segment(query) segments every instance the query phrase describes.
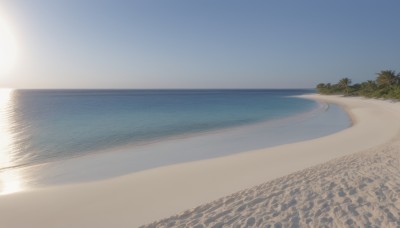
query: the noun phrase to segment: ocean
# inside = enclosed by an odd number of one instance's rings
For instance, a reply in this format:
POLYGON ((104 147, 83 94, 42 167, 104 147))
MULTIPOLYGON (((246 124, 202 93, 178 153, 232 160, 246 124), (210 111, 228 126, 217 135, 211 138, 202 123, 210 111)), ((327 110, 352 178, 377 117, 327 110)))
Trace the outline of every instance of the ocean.
POLYGON ((291 89, 255 89, 253 90, 1 90, 0 95, 0 194, 2 182, 4 189, 8 180, 1 177, 13 170, 32 170, 24 173, 25 186, 55 184, 102 179, 169 164, 216 157, 271 146, 320 137, 347 128, 351 123, 347 115, 337 106, 294 97, 298 95, 315 92, 313 90, 291 89))

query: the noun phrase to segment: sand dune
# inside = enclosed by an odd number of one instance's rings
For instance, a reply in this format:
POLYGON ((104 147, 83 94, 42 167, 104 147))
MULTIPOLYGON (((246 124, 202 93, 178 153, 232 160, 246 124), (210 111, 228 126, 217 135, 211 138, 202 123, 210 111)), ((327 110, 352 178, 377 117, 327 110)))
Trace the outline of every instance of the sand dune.
POLYGON ((346 98, 331 96, 309 95, 309 99, 319 99, 340 104, 348 111, 355 124, 350 128, 326 137, 213 159, 162 167, 109 180, 29 191, 0 197, 0 221, 6 227, 134 227, 173 215, 178 215, 147 225, 151 227, 158 226, 183 227, 187 225, 201 227, 221 227, 225 224, 248 226, 270 225, 277 227, 290 225, 295 227, 299 225, 328 226, 361 225, 396 226, 400 216, 398 200, 400 196, 399 154, 400 104, 360 98, 346 98))

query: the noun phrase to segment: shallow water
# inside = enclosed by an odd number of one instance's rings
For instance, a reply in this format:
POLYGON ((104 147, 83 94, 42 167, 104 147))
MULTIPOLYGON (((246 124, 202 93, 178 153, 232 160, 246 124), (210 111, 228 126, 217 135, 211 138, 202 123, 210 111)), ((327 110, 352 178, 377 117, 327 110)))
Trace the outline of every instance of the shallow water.
POLYGON ((25 91, 13 94, 11 107, 10 100, 3 112, 13 110, 13 115, 3 115, 3 120, 8 118, 14 121, 3 121, 3 129, 8 126, 9 143, 3 145, 3 154, 12 154, 16 159, 8 159, 8 164, 16 165, 16 168, 3 168, 0 173, 0 191, 3 185, 3 194, 41 186, 104 179, 151 168, 177 163, 211 158, 266 147, 315 138, 337 132, 351 125, 350 119, 338 106, 323 104, 308 100, 290 97, 311 91, 303 90, 212 90, 200 91, 177 91, 25 91))
POLYGON ((3 102, 0 111, 2 119, 1 126, 3 130, 0 141, 8 141, 8 145, 3 145, 0 149, 8 153, 10 158, 7 162, 0 160, 0 169, 15 166, 38 164, 86 154, 129 144, 139 145, 162 140, 168 137, 208 131, 285 117, 293 115, 310 110, 316 107, 315 102, 288 97, 306 92, 305 90, 15 90, 2 94, 3 102))

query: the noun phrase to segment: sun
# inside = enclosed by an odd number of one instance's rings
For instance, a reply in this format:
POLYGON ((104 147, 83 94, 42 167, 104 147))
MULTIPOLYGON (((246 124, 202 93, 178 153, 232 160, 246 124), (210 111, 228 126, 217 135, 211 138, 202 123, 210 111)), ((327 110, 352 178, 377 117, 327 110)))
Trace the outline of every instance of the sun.
POLYGON ((0 18, 0 79, 7 75, 10 71, 15 65, 17 56, 17 43, 15 37, 11 28, 6 22, 5 20, 0 18))

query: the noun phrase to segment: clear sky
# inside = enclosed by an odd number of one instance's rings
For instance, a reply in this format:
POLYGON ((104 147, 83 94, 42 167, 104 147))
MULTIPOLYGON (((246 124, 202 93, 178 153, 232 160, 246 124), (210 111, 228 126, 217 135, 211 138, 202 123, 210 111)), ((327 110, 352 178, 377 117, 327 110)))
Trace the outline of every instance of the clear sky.
POLYGON ((230 1, 216 0, 140 0, 0 0, 0 87, 25 88, 311 88, 320 82, 335 82, 343 77, 350 77, 356 82, 375 78, 375 73, 385 69, 400 70, 400 0, 313 0, 230 1))

